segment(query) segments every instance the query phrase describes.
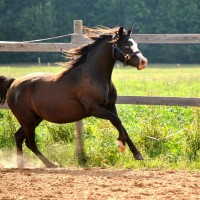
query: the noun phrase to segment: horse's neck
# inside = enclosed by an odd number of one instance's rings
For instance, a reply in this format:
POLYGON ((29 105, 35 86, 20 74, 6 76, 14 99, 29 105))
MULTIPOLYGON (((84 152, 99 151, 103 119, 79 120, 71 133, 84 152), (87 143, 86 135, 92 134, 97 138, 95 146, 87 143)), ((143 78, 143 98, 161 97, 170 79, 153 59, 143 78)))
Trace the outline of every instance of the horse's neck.
POLYGON ((87 60, 85 64, 85 65, 89 70, 92 74, 94 74, 100 78, 108 80, 111 80, 111 77, 113 69, 115 62, 115 60, 112 55, 112 48, 111 44, 107 43, 106 41, 102 41, 94 50, 90 52, 89 52, 87 60))

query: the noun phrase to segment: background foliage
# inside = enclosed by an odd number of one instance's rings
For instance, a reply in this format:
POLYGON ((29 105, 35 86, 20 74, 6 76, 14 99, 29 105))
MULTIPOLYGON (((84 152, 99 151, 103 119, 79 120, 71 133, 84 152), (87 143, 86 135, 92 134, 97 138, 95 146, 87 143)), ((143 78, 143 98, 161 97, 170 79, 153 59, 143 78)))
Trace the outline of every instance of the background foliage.
MULTIPOLYGON (((73 19, 82 19, 85 25, 91 27, 91 26, 102 25, 110 27, 120 26, 133 27, 135 33, 199 33, 200 27, 200 0, 165 0, 128 0, 124 1, 120 0, 98 0, 94 1, 88 0, 28 0, 24 1, 18 0, 13 1, 7 0, 0 0, 0 41, 23 41, 73 33, 73 19)), ((200 45, 168 45, 141 45, 142 50, 151 63, 200 63, 200 58, 198 54, 200 49, 200 45)), ((62 60, 61 54, 35 53, 0 53, 0 63, 17 62, 36 62, 39 55, 44 62, 54 62, 62 60)), ((59 42, 68 42, 70 39, 60 39, 59 42)))

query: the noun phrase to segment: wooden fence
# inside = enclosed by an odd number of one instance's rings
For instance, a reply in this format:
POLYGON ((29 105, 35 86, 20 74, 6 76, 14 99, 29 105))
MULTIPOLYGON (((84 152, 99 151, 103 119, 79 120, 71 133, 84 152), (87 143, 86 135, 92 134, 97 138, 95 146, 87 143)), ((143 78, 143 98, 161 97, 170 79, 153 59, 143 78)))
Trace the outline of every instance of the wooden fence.
MULTIPOLYGON (((87 39, 82 36, 82 20, 74 20, 74 34, 71 34, 71 43, 43 43, 21 42, 8 42, 0 41, 0 52, 62 52, 63 50, 67 50, 76 47, 92 42, 88 39, 87 39)), ((117 101, 118 104, 129 104, 152 105, 161 105, 182 106, 200 106, 200 98, 190 98, 168 97, 157 97, 135 96, 118 96, 117 101)), ((193 44, 200 44, 200 34, 134 34, 134 39, 137 43, 150 44, 193 44)), ((79 162, 82 162, 84 149, 83 134, 83 120, 76 122, 76 155, 79 162)), ((6 104, 0 107, 1 108, 8 108, 6 104)))

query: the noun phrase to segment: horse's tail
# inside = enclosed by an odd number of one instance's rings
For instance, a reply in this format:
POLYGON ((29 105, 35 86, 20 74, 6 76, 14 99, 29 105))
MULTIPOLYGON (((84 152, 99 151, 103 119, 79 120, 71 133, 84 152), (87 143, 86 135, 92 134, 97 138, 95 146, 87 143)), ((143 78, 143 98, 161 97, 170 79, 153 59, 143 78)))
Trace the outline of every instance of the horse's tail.
POLYGON ((6 100, 6 98, 7 92, 11 85, 14 81, 16 79, 10 78, 8 78, 4 76, 0 76, 0 104, 4 104, 6 100))

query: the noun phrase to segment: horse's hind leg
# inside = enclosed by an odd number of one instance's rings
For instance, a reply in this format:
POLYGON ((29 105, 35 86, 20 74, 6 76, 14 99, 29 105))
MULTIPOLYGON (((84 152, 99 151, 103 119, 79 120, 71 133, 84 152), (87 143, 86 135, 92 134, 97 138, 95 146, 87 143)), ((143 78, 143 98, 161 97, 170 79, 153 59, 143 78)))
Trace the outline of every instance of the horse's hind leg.
POLYGON ((17 164, 18 168, 22 168, 23 166, 23 154, 22 145, 25 138, 25 135, 22 128, 21 126, 15 134, 15 136, 17 151, 17 164))
POLYGON ((40 160, 44 163, 46 167, 51 168, 57 167, 57 166, 49 161, 39 150, 36 144, 35 139, 35 129, 39 124, 41 121, 42 120, 38 118, 34 120, 31 121, 36 123, 31 124, 27 124, 24 126, 23 127, 24 132, 25 130, 26 140, 26 145, 40 160))
POLYGON ((44 163, 47 168, 53 168, 57 167, 56 165, 51 162, 41 153, 37 147, 35 140, 35 132, 30 130, 29 131, 29 135, 26 140, 26 144, 29 149, 44 163))
MULTIPOLYGON (((37 147, 35 140, 35 128, 39 125, 42 120, 42 119, 30 110, 29 111, 27 105, 25 110, 25 105, 24 104, 21 108, 18 104, 18 108, 16 110, 15 105, 12 105, 12 107, 10 107, 13 113, 14 114, 21 125, 21 128, 18 130, 16 134, 17 150, 19 157, 22 155, 22 144, 24 139, 26 139, 26 144, 29 149, 44 163, 46 167, 56 167, 56 165, 55 165, 48 160, 39 150, 37 147)), ((23 162, 20 162, 20 158, 18 164, 18 165, 20 168, 23 164, 23 162)))

